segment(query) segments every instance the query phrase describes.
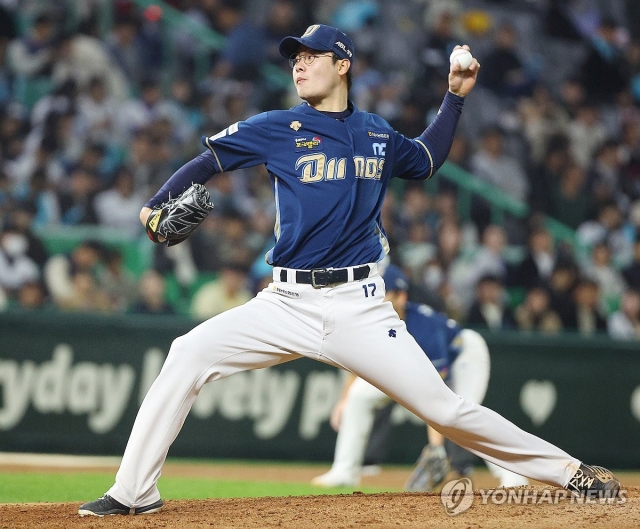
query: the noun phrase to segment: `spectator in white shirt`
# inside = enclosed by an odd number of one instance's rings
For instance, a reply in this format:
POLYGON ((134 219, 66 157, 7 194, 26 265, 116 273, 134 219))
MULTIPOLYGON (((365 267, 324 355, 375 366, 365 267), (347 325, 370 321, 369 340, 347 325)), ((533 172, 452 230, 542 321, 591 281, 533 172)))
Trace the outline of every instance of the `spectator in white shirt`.
POLYGON ((97 194, 94 203, 94 208, 100 225, 107 226, 119 230, 123 237, 133 239, 141 233, 141 225, 139 221, 139 214, 140 204, 144 202, 144 195, 134 189, 134 177, 131 171, 123 165, 116 173, 112 187, 97 194))
POLYGON ((623 296, 620 309, 611 315, 608 320, 608 332, 609 336, 615 339, 640 339, 640 292, 635 290, 627 290, 623 296))

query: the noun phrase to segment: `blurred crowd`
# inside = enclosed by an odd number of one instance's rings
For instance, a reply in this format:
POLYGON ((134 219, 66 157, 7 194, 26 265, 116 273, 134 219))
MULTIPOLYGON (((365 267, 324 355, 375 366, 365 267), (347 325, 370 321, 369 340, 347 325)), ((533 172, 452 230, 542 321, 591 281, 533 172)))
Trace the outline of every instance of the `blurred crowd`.
POLYGON ((141 206, 177 168, 203 150, 200 139, 261 111, 298 104, 287 63, 278 54, 278 44, 285 35, 301 35, 311 22, 337 24, 353 38, 356 49, 351 97, 360 109, 376 112, 406 136, 417 137, 434 117, 447 87, 450 52, 456 44, 467 43, 482 66, 477 89, 468 97, 449 160, 528 208, 524 219, 507 214, 496 224, 492 204, 477 196, 463 204, 457 185, 445 179, 396 185, 384 204, 383 223, 391 243, 390 259, 410 274, 413 299, 429 303, 469 326, 544 332, 606 333, 615 338, 640 340, 640 2, 633 0, 169 0, 161 6, 130 0, 0 0, 0 309, 100 311, 106 313, 182 314, 201 320, 249 300, 271 277, 263 256, 272 243, 275 206, 266 169, 259 167, 217 175, 208 183, 215 209, 191 238, 175 247, 156 246, 148 269, 139 274, 126 267, 121 245, 107 244, 98 234, 111 229, 126 244, 147 245, 138 217, 141 206), (96 227, 69 252, 57 252, 49 236, 51 232, 96 227), (549 216, 574 231, 576 237, 558 239, 546 220, 549 216), (225 38, 216 49, 205 29, 225 38))

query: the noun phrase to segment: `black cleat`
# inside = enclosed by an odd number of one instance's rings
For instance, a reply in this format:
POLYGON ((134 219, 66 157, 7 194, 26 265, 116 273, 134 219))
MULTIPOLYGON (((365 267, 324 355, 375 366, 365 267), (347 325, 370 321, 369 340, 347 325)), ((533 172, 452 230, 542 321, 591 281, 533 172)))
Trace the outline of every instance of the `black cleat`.
POLYGON ((572 492, 580 496, 585 496, 595 498, 614 498, 618 495, 621 485, 618 479, 614 476, 612 472, 600 466, 592 466, 581 464, 579 469, 569 481, 565 488, 572 492))
POLYGON ((161 500, 147 506, 132 508, 125 506, 106 494, 104 496, 94 501, 86 503, 80 506, 78 513, 81 517, 86 516, 98 516, 100 517, 110 515, 148 514, 157 512, 163 507, 163 501, 161 500))

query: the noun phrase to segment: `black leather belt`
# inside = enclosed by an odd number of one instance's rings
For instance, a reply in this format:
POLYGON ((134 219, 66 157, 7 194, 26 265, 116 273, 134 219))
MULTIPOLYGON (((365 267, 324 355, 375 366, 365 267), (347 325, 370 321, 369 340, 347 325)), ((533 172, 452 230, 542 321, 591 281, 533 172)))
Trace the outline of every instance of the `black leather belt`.
MULTIPOLYGON (((295 270, 295 283, 310 284, 315 287, 322 287, 334 284, 338 284, 348 282, 348 268, 340 268, 336 269, 331 268, 327 269, 319 269, 308 271, 295 270)), ((364 265, 353 268, 353 280, 359 280, 368 277, 370 270, 369 265, 364 265)), ((280 272, 280 280, 287 283, 287 270, 283 268, 280 272)))

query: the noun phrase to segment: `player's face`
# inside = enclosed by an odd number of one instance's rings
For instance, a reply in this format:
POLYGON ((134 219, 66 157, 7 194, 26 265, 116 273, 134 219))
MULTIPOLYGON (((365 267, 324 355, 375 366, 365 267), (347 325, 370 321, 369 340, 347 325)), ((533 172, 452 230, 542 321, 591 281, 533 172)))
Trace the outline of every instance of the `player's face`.
POLYGON ((316 101, 320 101, 329 97, 340 87, 340 80, 339 69, 342 61, 338 61, 334 62, 332 53, 324 51, 316 51, 305 47, 301 47, 298 52, 297 57, 307 57, 312 55, 316 56, 311 64, 306 64, 305 60, 300 60, 293 69, 293 79, 296 90, 300 98, 307 101, 312 104, 316 101))

